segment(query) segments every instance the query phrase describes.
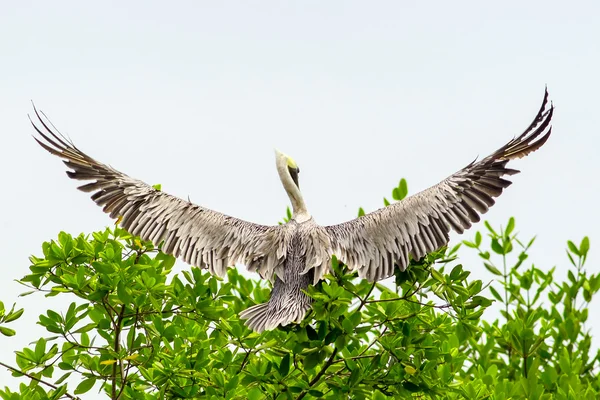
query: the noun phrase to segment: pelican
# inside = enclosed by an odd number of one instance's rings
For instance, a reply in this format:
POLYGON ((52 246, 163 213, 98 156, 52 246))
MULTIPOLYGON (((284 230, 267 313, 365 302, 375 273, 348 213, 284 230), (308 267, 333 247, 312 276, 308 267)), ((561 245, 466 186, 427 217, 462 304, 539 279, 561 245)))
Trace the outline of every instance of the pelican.
POLYGON ((279 151, 275 152, 276 167, 282 184, 288 195, 293 209, 293 216, 286 224, 269 226, 252 223, 214 211, 168 194, 96 160, 77 148, 71 140, 64 137, 34 106, 34 120, 30 120, 38 135, 34 139, 50 153, 61 158, 68 168, 67 175, 74 180, 90 181, 77 188, 92 194, 91 199, 113 218, 120 218, 122 227, 132 234, 152 242, 165 253, 174 255, 189 264, 208 269, 211 274, 223 277, 228 267, 241 264, 274 284, 268 302, 250 307, 239 314, 249 328, 259 332, 302 321, 311 304, 311 299, 303 291, 320 280, 330 269, 332 254, 361 277, 374 282, 392 276, 396 268, 406 270, 410 257, 416 260, 448 244, 450 230, 461 233, 475 222, 494 204, 495 200, 512 182, 502 177, 520 172, 506 167, 510 160, 523 157, 540 148, 550 137, 553 105, 548 103, 548 93, 546 89, 541 107, 534 120, 525 131, 485 158, 474 161, 434 186, 400 201, 355 219, 332 226, 319 226, 308 211, 299 186, 299 167, 292 158, 279 151))

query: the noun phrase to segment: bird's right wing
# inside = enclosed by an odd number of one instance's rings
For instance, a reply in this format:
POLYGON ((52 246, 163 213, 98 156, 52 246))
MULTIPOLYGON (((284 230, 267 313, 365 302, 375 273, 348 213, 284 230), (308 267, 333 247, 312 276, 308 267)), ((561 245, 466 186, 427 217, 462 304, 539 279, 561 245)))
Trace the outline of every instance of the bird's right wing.
POLYGON ((345 223, 325 227, 331 240, 333 253, 352 270, 358 270, 360 276, 375 281, 386 278, 394 274, 396 264, 403 271, 408 265, 410 255, 416 260, 446 245, 449 239, 449 233, 451 229, 461 233, 475 222, 481 220, 479 214, 483 214, 493 205, 494 201, 511 182, 503 178, 504 175, 512 175, 520 172, 505 166, 510 160, 523 157, 541 147, 549 138, 551 131, 550 123, 553 113, 553 107, 546 109, 548 102, 548 92, 546 91, 542 105, 535 119, 524 132, 481 161, 473 162, 436 185, 396 203, 345 223))
POLYGON ((213 275, 224 276, 227 267, 239 263, 246 265, 249 270, 259 272, 263 278, 271 279, 273 271, 279 266, 287 248, 286 231, 279 226, 267 226, 256 224, 222 214, 160 191, 141 181, 133 178, 95 160, 80 150, 69 140, 65 138, 35 110, 36 122, 32 124, 40 137, 33 137, 43 148, 62 159, 69 169, 66 174, 74 180, 92 181, 78 188, 83 191, 93 193, 91 199, 113 218, 122 218, 121 226, 132 234, 152 242, 157 246, 164 241, 161 251, 180 257, 187 263, 208 269, 213 275))

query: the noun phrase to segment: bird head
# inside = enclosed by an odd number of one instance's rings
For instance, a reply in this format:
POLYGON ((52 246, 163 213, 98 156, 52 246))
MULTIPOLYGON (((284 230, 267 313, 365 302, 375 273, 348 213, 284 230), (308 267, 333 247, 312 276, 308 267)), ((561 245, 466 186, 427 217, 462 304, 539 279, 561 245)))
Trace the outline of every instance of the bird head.
POLYGON ((294 159, 287 155, 275 149, 277 169, 283 181, 285 175, 288 175, 297 187, 299 188, 299 182, 298 177, 300 170, 297 164, 294 159))

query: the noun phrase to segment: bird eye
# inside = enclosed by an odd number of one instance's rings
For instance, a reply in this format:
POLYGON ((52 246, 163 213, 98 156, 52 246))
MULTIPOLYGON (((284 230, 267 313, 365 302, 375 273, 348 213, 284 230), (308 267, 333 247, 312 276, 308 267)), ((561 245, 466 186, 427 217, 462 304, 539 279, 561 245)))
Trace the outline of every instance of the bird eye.
POLYGON ((297 174, 298 173, 300 173, 300 170, 298 166, 296 169, 297 174))

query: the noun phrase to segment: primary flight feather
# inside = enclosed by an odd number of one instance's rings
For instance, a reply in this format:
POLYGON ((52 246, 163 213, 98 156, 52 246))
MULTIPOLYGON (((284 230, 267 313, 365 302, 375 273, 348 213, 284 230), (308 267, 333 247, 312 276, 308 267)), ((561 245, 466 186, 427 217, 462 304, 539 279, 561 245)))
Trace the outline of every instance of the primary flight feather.
POLYGON ((35 120, 32 124, 39 136, 34 138, 43 148, 62 159, 69 169, 67 173, 70 178, 90 182, 78 187, 83 191, 93 193, 91 198, 113 218, 122 218, 121 226, 132 234, 161 246, 162 251, 180 258, 189 264, 208 269, 213 274, 224 277, 227 267, 240 263, 274 283, 269 302, 250 307, 240 314, 250 328, 259 332, 302 320, 311 304, 311 299, 302 291, 317 282, 328 272, 333 253, 352 270, 357 270, 360 276, 371 281, 378 281, 393 275, 395 268, 406 270, 410 258, 417 259, 448 244, 450 229, 462 233, 495 203, 495 199, 512 183, 502 177, 520 172, 506 167, 510 160, 523 157, 540 148, 550 136, 553 106, 548 104, 547 90, 538 114, 526 130, 489 156, 473 162, 436 185, 396 203, 353 220, 330 226, 318 226, 308 211, 299 188, 299 168, 293 159, 276 150, 276 165, 279 176, 292 204, 293 218, 284 225, 268 226, 252 223, 217 212, 165 193, 93 159, 64 137, 35 109, 35 120))

